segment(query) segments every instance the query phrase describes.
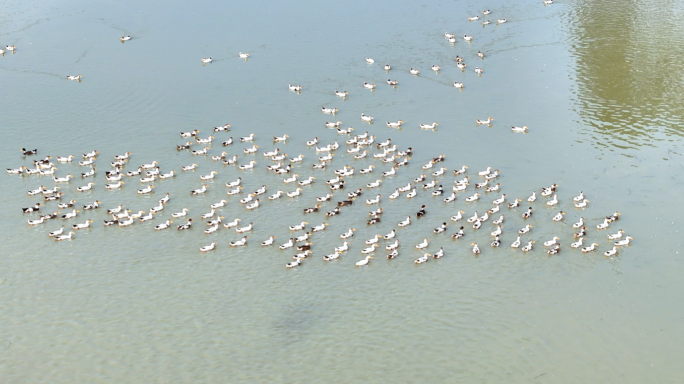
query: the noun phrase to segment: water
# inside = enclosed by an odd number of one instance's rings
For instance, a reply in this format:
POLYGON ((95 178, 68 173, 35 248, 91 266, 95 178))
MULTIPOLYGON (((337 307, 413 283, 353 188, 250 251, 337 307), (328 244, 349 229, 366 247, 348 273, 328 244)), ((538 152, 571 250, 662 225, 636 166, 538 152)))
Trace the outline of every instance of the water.
MULTIPOLYGON (((99 199, 105 209, 122 203, 133 210, 148 210, 167 191, 173 195, 161 218, 188 206, 194 219, 225 196, 225 182, 242 176, 246 193, 266 183, 270 193, 295 189, 266 171, 263 155, 244 156, 238 143, 226 151, 258 161, 257 170, 244 172, 175 150, 178 132, 199 129, 205 138, 213 126, 230 123, 234 131, 215 135, 218 141, 256 133, 260 152, 278 147, 290 155, 306 155, 296 173, 318 178, 299 198, 268 201, 249 213, 231 197, 223 217, 256 223, 247 247, 230 250, 226 243, 241 237, 230 229, 204 236, 199 221, 191 231, 153 232, 160 219, 126 228, 100 226, 105 212, 83 212, 74 222, 93 217, 96 225, 69 242, 55 243, 44 234, 60 225, 59 221, 28 229, 18 208, 35 202, 24 193, 51 180, 3 175, 0 274, 0 374, 4 382, 371 382, 466 382, 673 381, 681 378, 682 311, 677 298, 682 289, 679 233, 681 170, 681 6, 674 2, 560 2, 544 8, 540 2, 398 4, 386 2, 269 4, 169 3, 162 8, 129 2, 93 4, 73 1, 41 4, 3 3, 0 19, 0 44, 17 44, 18 53, 0 57, 3 140, 0 144, 0 163, 6 168, 27 164, 17 149, 32 146, 53 157, 99 150, 94 191, 75 193, 81 179, 62 187, 66 196, 84 203, 99 199), (490 165, 501 170, 502 190, 512 201, 552 183, 559 183, 559 209, 537 203, 531 238, 539 241, 534 252, 524 255, 510 249, 523 207, 508 213, 500 249, 490 249, 490 222, 458 242, 448 238, 461 224, 450 223, 448 234, 434 235, 431 230, 458 210, 484 212, 498 195, 489 194, 473 205, 463 202, 472 189, 449 206, 423 192, 409 202, 385 197, 421 173, 420 165, 443 152, 448 174, 438 179, 450 189, 453 169, 467 163, 471 176, 490 165), (317 135, 323 144, 347 139, 322 125, 333 120, 416 150, 410 165, 383 182, 383 223, 367 228, 365 198, 327 221, 322 213, 303 216, 300 210, 328 191, 323 182, 346 163, 360 169, 376 163, 376 173, 350 177, 349 191, 377 179, 388 166, 372 159, 356 161, 340 150, 327 172, 309 168, 317 155, 303 143, 317 135), (134 165, 158 160, 165 172, 195 162, 199 171, 156 183, 155 195, 137 197, 138 181, 130 178, 122 191, 103 191, 104 173, 114 155, 130 151, 134 165), (294 252, 260 248, 258 243, 273 234, 282 243, 292 234, 284 227, 304 219, 313 225, 329 221, 328 230, 313 236, 314 256, 296 269, 283 268, 294 252), (355 268, 365 239, 388 232, 425 203, 429 215, 400 232, 400 258, 386 261, 382 250, 367 268, 355 268), (608 260, 601 254, 609 245, 595 223, 617 208, 623 216, 609 231, 623 228, 635 243, 608 260), (588 240, 600 242, 600 251, 586 256, 570 250, 571 225, 582 214, 590 225, 588 240), (358 228, 349 251, 337 261, 326 263, 320 257, 342 243, 338 236, 350 227, 358 228), (412 261, 422 253, 411 248, 425 237, 431 238, 430 253, 444 246, 448 256, 417 266, 412 261), (499 26, 465 21, 486 7, 509 22, 499 26), (189 191, 200 186, 199 175, 214 169, 220 173, 205 196, 191 197, 189 191), (548 257, 540 244, 557 234, 565 246, 560 256, 548 257), (583 189, 591 203, 586 212, 574 209, 569 199, 583 189), (469 68, 462 74, 451 61, 457 55, 465 57, 469 68), (438 132, 418 131, 418 123, 439 122, 438 132), (494 116, 493 127, 475 127, 474 119, 494 116), (509 125, 529 125, 529 135, 509 133, 509 125), (384 121, 405 120, 402 131, 385 128, 384 121), (218 241, 218 250, 202 255, 197 247, 218 241), (549 220, 560 208, 567 212, 564 224, 549 220), (289 143, 272 145, 271 136, 289 134, 289 143), (359 121, 361 112, 375 116, 376 123, 370 126, 359 121), (286 91, 288 82, 305 86, 301 95, 286 91), (477 240, 484 252, 474 258, 468 244, 477 240), (338 107, 338 116, 322 115, 320 106, 338 107), (460 37, 454 47, 443 38, 446 30, 460 37), (350 91, 346 102, 332 94, 335 89, 350 91), (67 74, 82 74, 83 83, 65 81, 67 74), (378 84, 377 92, 362 89, 364 80, 378 84), (400 81, 396 90, 383 83, 389 77, 400 81), (450 86, 455 80, 467 85, 462 93, 450 86), (465 33, 476 36, 472 45, 459 39, 465 33), (239 50, 252 55, 247 63, 236 56, 239 50), (422 69, 418 79, 407 73, 409 67, 422 69), (442 74, 430 73, 432 63, 442 65, 442 74), (122 45, 117 37, 129 34, 135 38, 122 45), (203 67, 199 58, 209 56, 216 61, 203 67), (394 67, 388 76, 381 68, 386 61, 394 67), (479 79, 472 70, 477 65, 486 71, 479 79), (478 49, 488 54, 484 62, 476 58, 478 49)), ((58 175, 84 172, 74 165, 59 165, 58 175)), ((210 154, 224 150, 215 144, 210 154)))

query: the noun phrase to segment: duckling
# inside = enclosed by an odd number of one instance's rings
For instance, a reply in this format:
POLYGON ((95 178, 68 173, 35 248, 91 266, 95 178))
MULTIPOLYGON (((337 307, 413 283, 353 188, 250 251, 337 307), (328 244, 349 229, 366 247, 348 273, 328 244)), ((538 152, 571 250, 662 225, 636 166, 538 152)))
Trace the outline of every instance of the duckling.
POLYGON ((523 213, 522 216, 525 219, 530 218, 532 215, 532 207, 529 207, 528 210, 523 213))
POLYGON ((529 129, 527 126, 519 127, 515 126, 511 126, 511 128, 512 132, 517 133, 527 133, 529 129))
POLYGON ((587 247, 582 248, 582 252, 584 253, 588 253, 592 251, 598 247, 598 243, 593 243, 587 247))
POLYGON ((536 242, 534 241, 529 241, 527 245, 522 248, 523 253, 524 252, 528 252, 532 250, 533 248, 533 244, 536 242))
POLYGON ((247 244, 248 236, 244 236, 240 239, 241 240, 233 241, 229 243, 231 247, 243 246, 247 244))
POLYGON ((563 220, 565 213, 566 212, 561 211, 553 217, 552 220, 557 222, 563 220))
POLYGON ((550 200, 546 202, 546 205, 550 206, 554 206, 554 205, 558 204, 558 195, 553 195, 553 199, 550 200))

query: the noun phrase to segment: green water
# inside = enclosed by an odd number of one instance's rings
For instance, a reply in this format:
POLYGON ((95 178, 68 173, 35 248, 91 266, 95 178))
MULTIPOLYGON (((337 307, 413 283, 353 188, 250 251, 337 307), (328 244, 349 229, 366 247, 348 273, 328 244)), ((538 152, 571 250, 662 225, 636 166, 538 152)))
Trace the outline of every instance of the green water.
MULTIPOLYGON (((83 212, 68 225, 92 217, 94 227, 77 232, 73 241, 56 243, 45 234, 61 226, 59 220, 31 228, 19 209, 39 201, 25 191, 54 183, 47 177, 1 175, 0 209, 6 213, 0 224, 0 374, 3 382, 552 382, 675 382, 683 376, 681 344, 684 340, 679 226, 682 158, 682 5, 676 2, 560 1, 546 7, 540 2, 337 3, 333 2, 264 3, 174 2, 163 4, 65 2, 7 2, 0 5, 0 45, 17 45, 17 53, 0 56, 1 118, 0 164, 6 169, 32 164, 18 149, 38 147, 40 155, 63 156, 99 150, 94 190, 76 193, 84 167, 60 163, 56 174, 77 176, 61 190, 80 205, 100 199, 103 210, 83 212), (447 175, 436 178, 451 194, 452 170, 468 164, 471 179, 488 166, 501 170, 500 182, 510 201, 557 182, 560 207, 550 208, 539 197, 531 220, 536 248, 527 255, 510 248, 526 205, 506 213, 501 248, 490 248, 491 219, 477 232, 464 223, 450 223, 447 234, 435 235, 432 230, 459 210, 485 212, 499 193, 484 194, 479 202, 466 203, 475 182, 450 205, 420 189, 418 198, 390 201, 386 196, 424 172, 419 166, 444 153, 447 175), (390 167, 373 158, 354 160, 343 141, 349 139, 323 126, 334 120, 415 151, 410 164, 382 183, 382 223, 367 227, 369 192, 338 216, 327 219, 322 212, 304 216, 301 210, 329 191, 324 182, 347 163, 357 169, 346 190, 363 187, 390 167), (126 178, 122 191, 104 191, 104 172, 115 154, 132 152, 129 169, 157 160, 164 172, 197 162, 199 170, 156 182, 153 196, 137 196, 138 177, 126 178), (199 129, 201 138, 228 122, 233 132, 218 132, 210 155, 225 151, 259 163, 254 171, 245 171, 175 150, 179 132, 199 129), (301 178, 316 176, 300 197, 267 201, 267 194, 296 188, 263 168, 272 163, 260 153, 278 147, 292 157, 302 153, 306 159, 294 169, 301 178), (296 269, 284 268, 294 252, 258 246, 272 234, 280 244, 293 235, 286 227, 301 221, 331 224, 312 238, 314 254, 296 269), (224 197, 230 202, 220 215, 254 223, 248 247, 230 249, 228 242, 241 238, 232 228, 205 236, 199 216, 224 197), (150 209, 168 191, 173 199, 154 220, 125 228, 101 226, 107 209, 122 203, 134 211, 150 209), (401 244, 399 258, 387 261, 383 245, 368 267, 355 267, 365 240, 396 228, 401 244), (622 228, 635 240, 612 259, 602 255, 610 243, 595 225, 616 209, 623 214, 608 232, 622 228), (223 184, 242 176, 245 194, 265 184, 270 189, 257 210, 247 211, 223 184), (338 140, 342 145, 326 171, 310 169, 318 154, 304 143, 316 136, 323 145, 338 140), (570 249, 574 222, 582 215, 588 220, 587 242, 599 242, 599 251, 588 255, 570 249), (155 232, 152 228, 186 206, 197 223, 193 230, 155 232), (415 243, 430 238, 429 253, 445 248, 446 257, 415 266, 415 243), (255 133, 258 155, 242 155, 243 143, 222 149, 220 141, 255 133), (338 236, 352 226, 357 229, 347 253, 333 262, 321 258, 343 243, 338 236), (204 196, 191 197, 189 193, 211 169, 219 172, 204 196), (395 225, 426 203, 429 214, 405 229, 395 225), (506 18, 508 23, 486 25, 465 19, 491 8, 489 19, 506 18), (560 236, 562 254, 548 257, 541 242, 560 236), (570 199, 582 190, 590 201, 588 210, 575 210, 570 199), (418 123, 439 122, 438 132, 418 130, 418 123), (454 241, 448 235, 466 225, 466 238, 454 241), (528 135, 510 133, 510 125, 531 127, 528 135), (452 60, 459 54, 469 66, 461 73, 452 60), (201 254, 198 247, 217 241, 217 251, 201 254), (404 120, 402 130, 387 128, 384 121, 404 120), (289 143, 272 144, 272 136, 290 134, 289 143), (549 219, 561 209, 568 213, 561 224, 549 219), (468 245, 478 241, 483 253, 475 258, 468 245), (321 114, 321 106, 339 108, 337 116, 321 114), (359 120, 360 113, 376 116, 372 126, 359 120), (495 119, 491 127, 474 125, 490 115, 495 119), (335 89, 350 91, 346 101, 333 95, 335 89), (372 175, 357 174, 371 163, 377 167, 372 175), (302 94, 288 91, 287 84, 302 84, 302 94), (457 35, 455 46, 444 39, 444 31, 457 35), (82 74, 82 83, 66 81, 65 76, 82 74), (363 81, 378 84, 374 93, 362 87, 363 81), (466 84, 463 93, 451 86, 455 80, 466 84), (384 83, 388 77, 400 81, 395 89, 384 83), (439 75, 429 70, 432 63, 443 66, 439 75), (122 45, 118 37, 131 34, 134 39, 122 45), (203 67, 199 59, 211 56, 215 61, 203 67), (422 70, 418 78, 407 73, 410 67, 422 70), (475 36, 471 45, 462 40, 463 33, 475 36), (252 54, 247 62, 238 58, 240 51, 252 54), (486 72, 479 78, 472 70, 478 65, 486 72)), ((343 195, 340 190, 322 211, 330 210, 343 195)))

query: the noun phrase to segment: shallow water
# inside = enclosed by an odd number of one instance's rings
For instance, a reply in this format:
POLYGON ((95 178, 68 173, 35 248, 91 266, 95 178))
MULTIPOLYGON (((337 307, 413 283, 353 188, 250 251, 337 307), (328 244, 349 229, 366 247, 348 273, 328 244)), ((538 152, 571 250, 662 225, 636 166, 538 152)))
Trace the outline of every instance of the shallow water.
MULTIPOLYGON (((494 2, 439 2, 428 4, 299 2, 295 4, 168 3, 164 8, 128 2, 94 4, 74 1, 42 4, 6 3, 0 6, 0 45, 15 44, 19 52, 0 57, 0 80, 3 85, 1 163, 7 169, 31 163, 17 149, 33 146, 54 157, 99 150, 95 190, 81 194, 74 190, 82 184, 78 164, 58 165, 58 174, 78 176, 62 191, 80 204, 99 199, 104 209, 82 213, 68 224, 92 217, 96 224, 69 242, 55 243, 45 233, 60 226, 58 220, 30 229, 18 207, 38 201, 24 192, 53 182, 47 178, 3 176, 0 209, 4 210, 0 267, 0 375, 4 382, 366 382, 562 382, 573 381, 668 382, 681 378, 682 311, 676 296, 682 290, 677 198, 681 191, 681 5, 675 2, 558 1, 554 4, 494 2), (501 170, 502 191, 510 201, 557 182, 560 207, 548 208, 538 200, 531 220, 536 249, 527 255, 510 249, 525 206, 506 213, 502 248, 491 249, 491 220, 457 242, 448 237, 462 224, 450 223, 447 234, 434 235, 431 230, 459 210, 485 212, 498 194, 484 194, 479 202, 465 203, 474 186, 449 205, 421 190, 415 199, 390 201, 387 195, 423 172, 419 166, 443 152, 448 173, 438 179, 449 190, 455 178, 450 172, 466 163, 472 180, 488 165, 501 170), (383 181, 382 223, 366 227, 369 191, 337 217, 300 213, 329 191, 323 182, 346 163, 358 170, 375 163, 375 173, 349 177, 347 191, 365 186, 390 167, 374 159, 353 160, 343 144, 326 172, 309 168, 318 155, 304 143, 317 135, 323 144, 347 139, 322 124, 334 120, 415 151, 411 163, 383 181), (296 188, 264 169, 269 162, 260 153, 275 148, 306 158, 295 172, 318 179, 297 198, 266 201, 255 211, 245 211, 223 184, 242 176, 245 194, 266 183, 270 193, 296 188), (199 129, 205 138, 213 126, 231 123, 232 133, 219 132, 209 154, 221 153, 220 141, 256 133, 259 155, 243 155, 240 143, 224 149, 244 162, 254 157, 258 168, 248 172, 174 150, 180 131, 199 129), (163 172, 196 162, 199 170, 155 183, 156 193, 142 198, 134 192, 142 184, 130 177, 122 191, 103 191, 104 173, 115 154, 132 151, 131 165, 159 161, 163 172), (173 197, 159 218, 188 207, 197 222, 192 231, 152 231, 161 218, 124 228, 101 226, 105 209, 121 204, 133 210, 149 210, 166 191, 173 197), (274 234, 280 244, 292 235, 285 226, 303 221, 330 226, 313 237, 314 255, 296 269, 284 268, 294 252, 260 247, 259 242, 274 234), (383 248, 367 268, 354 267, 367 238, 388 232, 425 203, 429 214, 397 232, 402 245, 398 259, 387 260, 383 248), (240 237, 231 228, 206 236, 198 216, 224 197, 231 203, 220 214, 256 224, 247 247, 230 249, 227 243, 240 237), (610 233, 622 227, 635 242, 607 260, 602 254, 610 244, 594 225, 617 209, 623 214, 610 233), (598 241, 600 252, 584 255, 570 248, 572 224, 582 215, 590 225, 587 241, 598 241), (446 257, 416 266, 414 243, 430 238, 429 253, 445 248, 446 257), (356 227, 349 251, 336 261, 324 262, 322 256, 343 243, 338 234, 356 227), (486 7, 509 22, 498 26, 465 21, 486 7), (219 171, 206 195, 191 197, 188 191, 200 187, 199 175, 219 171), (548 257, 541 243, 557 235, 565 247, 560 255, 548 257), (570 199, 581 190, 590 198, 589 209, 575 210, 570 199), (438 132, 419 131, 418 123, 439 122, 438 132), (468 68, 462 73, 452 62, 456 54, 465 57, 468 68), (216 240, 218 250, 202 255, 197 248, 216 240), (530 134, 511 134, 510 125, 529 125, 530 134), (289 133, 289 143, 273 145, 270 137, 289 133), (492 127, 475 127, 474 119, 495 118, 492 127), (560 208, 568 213, 562 224, 549 220, 560 208), (320 106, 339 107, 337 117, 320 113, 320 106), (402 130, 386 128, 384 121, 404 120, 402 130), (287 83, 304 85, 301 95, 287 91, 287 83), (474 258, 469 243, 478 241, 483 253, 474 258), (445 30, 459 37, 454 47, 444 39, 445 30), (375 124, 361 123, 360 113, 376 116, 375 124), (82 74, 83 83, 65 81, 67 74, 82 74), (350 91, 347 101, 333 95, 334 89, 350 91), (378 84, 374 93, 361 87, 364 81, 378 84), (397 89, 384 84, 387 77, 400 81, 397 89), (466 83, 463 93, 452 87, 453 80, 466 83), (465 33, 476 37, 471 45, 459 39, 465 33), (247 62, 236 57, 239 50, 252 54, 247 62), (209 55, 215 62, 202 67, 199 59, 209 55), (128 33, 134 39, 122 45, 117 38, 128 33), (418 78, 407 73, 410 66, 423 71, 418 78), (434 63, 443 66, 439 75, 428 69, 434 63), (395 68, 388 74, 381 68, 386 61, 395 68), (486 70, 480 78, 472 70, 476 65, 486 70)), ((325 211, 344 195, 337 192, 325 211)))

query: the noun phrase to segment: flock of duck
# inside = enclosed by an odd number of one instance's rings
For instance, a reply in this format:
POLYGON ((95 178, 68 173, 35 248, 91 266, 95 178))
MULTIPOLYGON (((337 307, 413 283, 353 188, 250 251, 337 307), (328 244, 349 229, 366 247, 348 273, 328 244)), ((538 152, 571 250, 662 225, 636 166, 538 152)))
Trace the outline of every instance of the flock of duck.
MULTIPOLYGON (((534 206, 541 204, 554 209, 555 214, 548 219, 549 224, 566 220, 566 212, 558 209, 560 203, 557 183, 532 191, 528 197, 511 199, 502 191, 500 171, 491 167, 471 174, 467 166, 449 170, 441 165, 447 156, 438 154, 421 166, 420 174, 405 185, 394 185, 386 199, 409 201, 421 193, 442 201, 436 213, 431 213, 426 203, 421 205, 414 215, 409 215, 384 235, 378 234, 363 240, 366 247, 361 250, 362 258, 355 265, 366 266, 383 245, 389 259, 398 258, 400 247, 399 234, 421 218, 447 211, 459 197, 474 210, 469 214, 454 208, 431 233, 437 236, 447 233, 448 224, 464 222, 456 232, 446 237, 458 242, 468 236, 466 225, 477 231, 489 220, 493 224, 491 248, 501 247, 504 232, 512 232, 516 238, 509 246, 529 253, 536 245, 529 237, 534 225, 527 224, 519 228, 503 230, 507 214, 525 221, 535 215, 545 215, 534 206), (496 196, 486 208, 474 209, 475 205, 487 195, 496 196), (450 195, 445 176, 451 172, 455 178, 450 195)), ((338 135, 345 138, 346 151, 337 140, 323 145, 317 137, 306 141, 306 145, 318 160, 310 165, 311 172, 320 174, 332 167, 335 159, 343 158, 356 163, 371 161, 358 169, 348 163, 333 170, 325 183, 330 191, 324 195, 311 198, 310 207, 303 209, 303 216, 325 216, 325 222, 313 226, 305 219, 287 226, 287 241, 277 244, 274 234, 263 240, 261 246, 297 251, 286 267, 297 267, 313 254, 312 239, 317 232, 325 231, 347 207, 363 201, 371 209, 366 220, 367 233, 383 220, 384 209, 379 207, 386 200, 378 191, 403 169, 409 169, 414 148, 401 149, 389 139, 379 143, 371 133, 353 134, 354 128, 343 128, 340 121, 324 123, 326 128, 336 130, 338 135), (355 174, 375 174, 376 165, 387 167, 376 180, 351 187, 355 174)), ((226 172, 214 170, 199 176, 200 187, 186 192, 192 195, 204 195, 220 173, 235 174, 225 182, 226 198, 209 205, 199 219, 206 221, 205 234, 212 235, 222 229, 232 229, 241 238, 228 242, 229 247, 248 246, 249 234, 258 223, 243 224, 239 218, 225 222, 221 212, 237 206, 248 211, 258 209, 264 200, 273 201, 283 198, 306 197, 304 188, 318 182, 315 176, 301 177, 298 172, 305 171, 304 154, 290 157, 278 147, 287 145, 290 137, 286 134, 268 139, 276 148, 261 153, 270 164, 265 168, 275 175, 281 175, 283 184, 295 186, 288 192, 264 184, 249 194, 243 192, 243 177, 256 167, 259 148, 256 134, 252 133, 235 141, 230 137, 215 141, 215 135, 231 131, 231 125, 213 127, 213 135, 201 139, 199 130, 179 133, 184 142, 175 146, 178 152, 187 151, 189 157, 212 164, 222 164, 226 172), (213 145, 220 141, 221 148, 227 149, 238 143, 244 146, 238 153, 230 155, 224 150, 216 154, 210 154, 213 145)), ((73 175, 58 176, 51 156, 33 160, 32 165, 7 169, 8 174, 40 178, 49 176, 55 184, 51 189, 41 185, 27 192, 30 197, 41 196, 42 200, 22 209, 25 214, 38 216, 27 220, 28 226, 40 226, 58 218, 63 222, 77 220, 81 211, 101 210, 99 199, 77 206, 73 196, 66 198, 60 186, 74 181, 73 175), (51 213, 43 213, 52 204, 66 213, 50 208, 51 213)), ((163 173, 157 161, 140 165, 129 171, 132 153, 126 152, 110 161, 111 170, 105 172, 104 189, 126 191, 124 180, 139 180, 141 187, 135 189, 138 195, 154 194, 158 181, 197 171, 199 165, 194 163, 163 173)), ((160 231, 172 228, 173 218, 184 221, 175 225, 178 231, 190 230, 196 224, 187 207, 160 219, 173 196, 166 192, 155 207, 134 212, 120 204, 106 209, 105 226, 129 227, 139 222, 157 221, 154 230, 160 231)), ((581 191, 571 202, 580 217, 573 225, 571 248, 586 253, 597 251, 598 243, 585 244, 589 226, 580 212, 588 209, 589 201, 581 191)), ((78 163, 84 185, 75 188, 76 193, 93 193, 98 151, 84 152, 79 160, 73 155, 55 157, 57 163, 67 164, 78 163)), ((332 261, 347 253, 357 230, 349 227, 340 232, 341 245, 322 252, 324 261, 332 261)), ((94 220, 88 219, 46 233, 57 241, 72 240, 76 232, 89 228, 94 220)), ((612 247, 604 252, 605 257, 615 256, 621 246, 628 246, 633 238, 620 229, 605 236, 612 247)), ((447 253, 442 245, 435 253, 427 253, 432 241, 426 237, 413 247, 423 255, 413 260, 417 264, 444 257, 447 253)), ((542 244, 547 253, 552 256, 561 252, 561 237, 555 236, 542 244)), ((614 212, 595 225, 598 231, 607 230, 620 219, 620 212, 614 212)), ((217 249, 219 240, 198 247, 202 253, 217 249)), ((24 157, 39 156, 38 150, 21 148, 24 157)), ((470 245, 473 255, 483 252, 479 244, 473 241, 470 245)), ((322 107, 322 113, 335 116, 339 109, 322 107)), ((360 122, 373 123, 373 117, 362 113, 360 122)), ((400 121, 386 123, 387 127, 398 128, 404 123, 400 121)), ((289 85, 291 92, 302 92, 303 86, 289 85)), ((419 125, 421 129, 435 129, 436 123, 419 125)), ((493 118, 477 121, 478 125, 491 124, 493 118)), ((527 132, 527 127, 511 127, 515 132, 527 132)), ((348 92, 334 91, 337 96, 348 97, 348 92)), ((373 89, 375 84, 365 83, 364 88, 373 89)), ((462 58, 457 58, 456 62, 466 68, 462 58)), ((211 58, 201 59, 204 64, 211 62, 211 58)), ((373 58, 366 58, 366 63, 373 64, 373 58)), ((122 42, 130 40, 130 36, 120 38, 122 42)), ((241 58, 247 59, 249 54, 240 53, 241 58)), ((397 85, 396 81, 388 80, 389 85, 397 85)), ((507 20, 499 19, 496 23, 503 24, 507 20)), ((388 63, 384 68, 390 72, 391 67, 388 63)), ((441 67, 433 66, 432 70, 439 71, 441 67)), ((82 80, 80 74, 72 80, 82 80)), ((469 21, 480 19, 476 16, 469 21)))

